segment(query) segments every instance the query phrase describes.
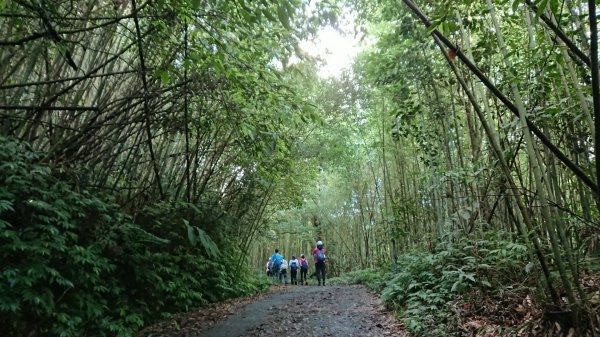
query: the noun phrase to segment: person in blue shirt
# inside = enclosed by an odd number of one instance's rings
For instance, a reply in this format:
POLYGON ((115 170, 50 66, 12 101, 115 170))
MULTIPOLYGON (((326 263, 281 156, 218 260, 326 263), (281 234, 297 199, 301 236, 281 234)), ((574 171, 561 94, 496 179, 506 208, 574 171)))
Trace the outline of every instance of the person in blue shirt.
POLYGON ((279 253, 279 249, 275 248, 275 252, 271 257, 272 263, 272 267, 271 271, 274 278, 279 278, 280 268, 281 270, 281 265, 283 260, 283 256, 279 253))

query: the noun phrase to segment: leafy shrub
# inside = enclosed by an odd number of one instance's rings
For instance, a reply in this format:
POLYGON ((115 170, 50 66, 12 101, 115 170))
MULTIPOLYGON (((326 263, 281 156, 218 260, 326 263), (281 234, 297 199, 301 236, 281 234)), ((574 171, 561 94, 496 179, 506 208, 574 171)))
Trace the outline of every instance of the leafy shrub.
POLYGON ((196 206, 177 202, 152 205, 135 222, 106 197, 97 196, 85 191, 77 192, 68 184, 55 177, 49 167, 38 163, 39 155, 27 149, 25 144, 0 138, 0 258, 2 265, 0 276, 0 336, 132 336, 144 325, 167 315, 221 299, 253 293, 268 288, 268 281, 239 266, 242 256, 235 243, 224 236, 215 242, 202 227, 216 224, 201 224, 207 213, 196 206))
POLYGON ((386 304, 400 312, 407 327, 414 334, 426 336, 446 336, 457 327, 458 322, 451 307, 459 296, 475 289, 482 291, 493 291, 494 286, 513 282, 523 277, 522 267, 526 264, 527 247, 521 244, 506 240, 499 235, 502 233, 486 233, 481 235, 489 239, 450 238, 446 240, 433 252, 413 252, 402 255, 398 263, 400 271, 391 278, 382 292, 382 298, 386 304))
POLYGON ((440 243, 434 252, 424 252, 418 251, 406 252, 398 257, 398 273, 385 273, 371 269, 351 272, 331 280, 332 283, 345 284, 363 284, 372 289, 380 292, 383 302, 391 309, 396 310, 410 332, 419 336, 446 336, 458 331, 458 321, 452 308, 460 296, 476 290, 485 292, 492 291, 504 284, 512 284, 524 278, 523 268, 527 262, 527 247, 521 244, 506 240, 501 233, 480 233, 486 239, 449 238, 440 243))
MULTIPOLYGON (((0 250, 3 271, 0 275, 0 325, 5 331, 1 334, 14 336, 47 334, 63 336, 76 336, 79 332, 99 330, 114 331, 129 331, 141 327, 141 318, 111 309, 111 297, 124 291, 110 276, 117 267, 106 254, 115 248, 111 243, 122 220, 112 206, 86 193, 77 194, 65 183, 53 177, 48 167, 34 163, 38 155, 25 149, 24 145, 2 139, 0 145, 0 186, 4 186, 0 194, 0 250)), ((119 231, 127 231, 132 227, 122 226, 119 231)))

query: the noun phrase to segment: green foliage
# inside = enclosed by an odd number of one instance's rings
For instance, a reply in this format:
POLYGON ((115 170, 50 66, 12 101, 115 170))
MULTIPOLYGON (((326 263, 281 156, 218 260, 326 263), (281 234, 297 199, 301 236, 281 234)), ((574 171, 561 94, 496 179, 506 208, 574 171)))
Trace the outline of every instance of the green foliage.
POLYGON ((117 206, 85 191, 78 193, 65 182, 57 178, 48 166, 37 164, 39 154, 29 151, 26 144, 0 138, 0 226, 0 256, 2 263, 0 278, 0 335, 18 336, 132 336, 144 325, 166 315, 230 297, 245 295, 266 289, 269 283, 244 269, 237 268, 241 254, 234 243, 220 238, 216 242, 205 230, 189 224, 200 224, 197 219, 204 213, 197 206, 178 203, 152 205, 135 221, 120 211, 117 206))
POLYGON ((511 284, 517 280, 521 281, 526 278, 523 268, 527 262, 527 250, 524 245, 502 239, 500 234, 488 233, 486 239, 445 238, 433 253, 416 252, 402 255, 399 261, 399 272, 391 277, 382 293, 382 297, 386 304, 400 311, 405 322, 410 331, 416 334, 430 336, 446 336, 458 323, 451 309, 454 302, 460 295, 475 290, 486 292, 491 292, 505 284, 511 284))
POLYGON ((360 284, 364 285, 370 289, 376 291, 381 291, 385 286, 386 276, 383 272, 373 269, 367 269, 363 270, 358 270, 346 273, 338 277, 332 278, 329 281, 330 284, 360 284))
POLYGON ((502 233, 485 233, 485 239, 445 238, 434 252, 412 251, 399 256, 397 273, 384 273, 373 269, 354 271, 333 279, 330 283, 347 284, 363 284, 375 291, 379 291, 386 306, 397 311, 411 333, 421 336, 447 336, 457 327, 458 321, 452 310, 453 304, 463 295, 476 290, 487 293, 502 289, 503 285, 523 281, 528 277, 523 270, 526 263, 527 251, 524 245, 500 238, 502 233))

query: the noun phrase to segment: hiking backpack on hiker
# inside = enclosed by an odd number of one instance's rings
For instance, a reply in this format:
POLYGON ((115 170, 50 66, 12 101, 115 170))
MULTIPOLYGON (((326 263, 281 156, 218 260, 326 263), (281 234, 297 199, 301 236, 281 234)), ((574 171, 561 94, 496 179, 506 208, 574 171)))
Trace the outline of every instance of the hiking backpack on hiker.
POLYGON ((319 263, 321 263, 325 262, 325 258, 326 259, 324 251, 321 249, 317 249, 316 261, 319 263))
POLYGON ((301 269, 304 270, 308 270, 308 261, 306 259, 302 259, 301 262, 301 269))
POLYGON ((283 256, 277 253, 272 256, 272 270, 279 270, 283 259, 283 256))
POLYGON ((296 260, 292 260, 290 263, 290 267, 291 271, 296 271, 298 268, 298 261, 296 260))

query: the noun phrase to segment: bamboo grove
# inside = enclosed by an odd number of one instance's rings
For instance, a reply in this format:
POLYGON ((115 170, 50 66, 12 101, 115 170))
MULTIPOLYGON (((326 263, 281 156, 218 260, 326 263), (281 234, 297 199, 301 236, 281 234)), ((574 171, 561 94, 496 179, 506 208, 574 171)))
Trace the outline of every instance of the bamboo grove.
POLYGON ((254 292, 268 285, 250 274, 247 264, 261 270, 274 247, 288 256, 308 252, 318 238, 326 243, 331 275, 365 269, 393 272, 383 296, 392 300, 407 296, 409 285, 447 287, 434 305, 413 310, 422 321, 407 321, 407 327, 420 335, 445 335, 444 329, 428 329, 427 314, 448 311, 444 305, 466 288, 489 293, 516 283, 535 283, 541 304, 571 316, 583 326, 599 327, 598 304, 584 279, 600 255, 597 140, 600 131, 597 50, 594 1, 554 0, 449 1, 407 0, 296 1, 100 0, 72 1, 0 0, 0 187, 0 252, 3 258, 0 291, 0 333, 18 336, 131 334, 166 315, 225 298, 254 292), (322 25, 340 25, 344 6, 358 24, 353 32, 365 45, 352 67, 339 77, 319 78, 319 57, 301 49, 301 40, 313 38, 322 25), (406 281, 407 270, 418 270, 429 278, 446 266, 439 281, 406 281))
POLYGON ((189 2, 126 3, 122 1, 64 3, 13 1, 3 4, 2 79, 2 133, 28 142, 34 148, 46 152, 44 160, 77 175, 84 186, 118 191, 124 206, 134 212, 147 200, 183 199, 195 203, 210 191, 217 191, 230 202, 241 196, 241 172, 250 173, 250 161, 260 152, 271 150, 253 170, 258 175, 286 154, 276 146, 286 147, 287 139, 277 138, 277 129, 282 120, 297 123, 295 113, 304 109, 307 116, 310 111, 295 101, 294 92, 280 84, 279 73, 267 65, 272 59, 285 57, 296 38, 276 18, 279 13, 288 27, 296 9, 293 4, 272 5, 263 2, 250 9, 243 2, 232 4, 189 2))
POLYGON ((2 151, 0 226, 1 238, 0 335, 31 336, 131 335, 143 326, 173 313, 225 298, 255 292, 267 283, 257 284, 245 264, 244 253, 262 226, 266 207, 275 201, 283 206, 298 199, 304 170, 293 157, 296 136, 310 120, 317 118, 309 101, 298 93, 294 75, 284 70, 300 39, 311 36, 319 26, 334 18, 336 8, 326 2, 309 8, 302 1, 131 1, 113 0, 67 1, 9 0, 0 2, 0 132, 2 151))
MULTIPOLYGON (((506 240, 504 251, 513 242, 523 243, 527 253, 516 264, 516 277, 525 279, 535 269, 548 306, 572 312, 576 321, 598 325, 597 300, 591 301, 583 280, 587 266, 599 256, 597 162, 595 158, 598 104, 594 54, 595 27, 590 27, 588 3, 573 1, 386 1, 352 1, 368 46, 345 77, 324 84, 337 94, 319 93, 326 122, 345 126, 345 130, 325 130, 317 142, 337 141, 339 147, 351 146, 349 153, 329 148, 321 149, 337 162, 320 161, 323 167, 315 190, 304 206, 275 216, 273 221, 282 234, 265 239, 291 253, 305 252, 316 237, 324 240, 331 250, 333 274, 364 268, 403 270, 410 262, 396 260, 399 255, 416 250, 435 252, 454 244, 471 252, 465 259, 484 260, 491 250, 483 244, 487 239, 506 240)), ((474 282, 484 289, 491 284, 487 280, 474 282)), ((266 256, 264 243, 254 254, 266 256)), ((493 270, 480 273, 493 276, 493 270)), ((426 328, 419 333, 432 334, 426 328)), ((507 284, 495 284, 499 289, 507 284)))

